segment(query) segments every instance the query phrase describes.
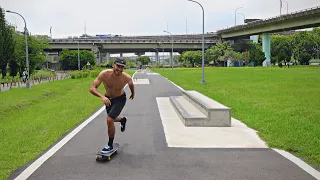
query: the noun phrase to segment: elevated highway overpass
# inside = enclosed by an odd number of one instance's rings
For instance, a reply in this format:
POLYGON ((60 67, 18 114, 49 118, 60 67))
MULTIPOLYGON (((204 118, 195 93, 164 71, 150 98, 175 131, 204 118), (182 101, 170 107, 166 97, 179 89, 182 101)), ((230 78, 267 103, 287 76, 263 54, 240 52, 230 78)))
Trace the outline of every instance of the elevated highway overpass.
POLYGON ((302 29, 316 27, 320 27, 320 6, 312 8, 291 13, 262 20, 253 21, 248 23, 244 25, 239 25, 228 28, 222 29, 217 31, 217 35, 222 39, 227 40, 233 40, 241 38, 248 38, 251 36, 258 35, 262 34, 262 42, 263 50, 265 54, 266 58, 264 65, 270 65, 270 33, 273 33, 285 31, 302 29))
MULTIPOLYGON (((140 55, 151 51, 156 53, 156 56, 158 56, 158 52, 170 52, 170 58, 172 58, 172 42, 173 44, 173 52, 177 52, 181 53, 188 50, 202 50, 202 34, 198 34, 196 35, 183 35, 163 36, 123 36, 119 37, 99 38, 73 38, 53 39, 49 41, 50 49, 45 49, 46 52, 60 52, 64 49, 77 50, 79 47, 80 51, 84 49, 93 51, 95 54, 100 53, 105 54, 108 62, 110 59, 110 54, 134 53, 140 55)), ((214 33, 209 33, 205 35, 205 49, 209 48, 214 45, 219 40, 218 36, 214 33)))

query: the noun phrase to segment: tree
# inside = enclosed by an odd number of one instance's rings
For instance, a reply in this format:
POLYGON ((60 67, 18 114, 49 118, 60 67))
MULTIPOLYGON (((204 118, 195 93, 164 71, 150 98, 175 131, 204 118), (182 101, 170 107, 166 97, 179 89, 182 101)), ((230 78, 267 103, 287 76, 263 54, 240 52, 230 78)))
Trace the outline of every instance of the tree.
POLYGON ((191 64, 192 67, 196 66, 194 65, 198 65, 202 64, 202 51, 198 50, 200 51, 186 51, 182 53, 181 57, 181 61, 185 62, 185 64, 188 63, 186 64, 191 64))
POLYGON ((293 36, 291 35, 287 36, 281 35, 272 35, 271 38, 271 59, 273 63, 276 61, 281 62, 283 61, 288 62, 291 60, 293 45, 293 41, 292 43, 293 36))
POLYGON ((140 56, 136 58, 136 61, 139 61, 142 65, 146 65, 151 62, 150 58, 147 56, 140 56))
POLYGON ((234 44, 231 46, 234 51, 239 52, 241 53, 246 52, 251 49, 252 49, 252 44, 247 42, 246 40, 240 40, 239 42, 234 44))
POLYGON ((242 55, 242 59, 244 60, 245 64, 249 64, 250 62, 250 55, 249 51, 245 51, 247 52, 243 52, 242 55))
POLYGON ((312 57, 316 57, 317 52, 315 51, 315 47, 320 44, 320 40, 318 32, 320 30, 316 29, 312 31, 306 31, 300 32, 294 35, 292 41, 295 47, 293 53, 294 51, 294 58, 299 60, 301 64, 306 64, 306 62, 310 60, 312 57), (308 58, 310 58, 309 60, 305 60, 308 58), (303 55, 303 59, 302 57, 303 55))
POLYGON ((13 35, 13 31, 12 26, 11 26, 7 24, 6 25, 5 16, 2 8, 0 6, 0 68, 2 73, 2 77, 3 79, 5 75, 6 77, 6 69, 8 62, 12 62, 14 59, 14 43, 12 35, 13 35))
MULTIPOLYGON (((60 62, 61 60, 61 65, 63 70, 78 70, 78 50, 73 50, 63 49, 60 54, 59 57, 60 62)), ((94 53, 90 51, 86 50, 81 50, 79 51, 80 57, 80 68, 84 67, 87 63, 88 61, 93 67, 96 63, 94 56, 94 53)))
MULTIPOLYGON (((41 66, 46 60, 46 58, 44 50, 45 48, 49 48, 49 40, 44 36, 30 36, 29 34, 28 39, 28 50, 29 70, 31 75, 35 69, 39 69, 41 66)), ((14 33, 14 37, 15 45, 14 51, 15 61, 17 62, 18 66, 18 70, 21 74, 24 68, 26 68, 25 40, 25 36, 24 34, 14 33)))
POLYGON ((265 60, 265 56, 264 52, 263 52, 261 47, 260 44, 256 43, 253 43, 253 47, 249 52, 250 61, 254 62, 255 65, 262 65, 263 61, 265 60))
POLYGON ((219 42, 214 46, 213 46, 210 48, 206 50, 205 55, 205 59, 209 62, 213 61, 215 65, 216 63, 216 61, 219 60, 219 57, 224 56, 225 51, 229 50, 233 50, 228 41, 224 41, 226 42, 219 42))
POLYGON ((181 55, 174 55, 173 57, 173 61, 176 65, 177 64, 182 61, 181 59, 181 55))

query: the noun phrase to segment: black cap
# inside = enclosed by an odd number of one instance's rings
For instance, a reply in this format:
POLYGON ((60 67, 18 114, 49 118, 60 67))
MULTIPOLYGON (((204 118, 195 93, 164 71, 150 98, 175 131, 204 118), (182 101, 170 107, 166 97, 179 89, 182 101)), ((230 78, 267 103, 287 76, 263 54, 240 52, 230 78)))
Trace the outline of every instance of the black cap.
POLYGON ((115 64, 120 65, 125 67, 126 65, 126 61, 124 59, 120 58, 116 58, 116 60, 114 62, 115 64))

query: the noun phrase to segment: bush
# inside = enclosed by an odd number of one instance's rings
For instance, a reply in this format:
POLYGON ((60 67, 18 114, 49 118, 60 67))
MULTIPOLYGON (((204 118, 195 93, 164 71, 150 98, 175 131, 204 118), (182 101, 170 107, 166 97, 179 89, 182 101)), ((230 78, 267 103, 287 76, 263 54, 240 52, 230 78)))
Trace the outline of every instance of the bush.
POLYGON ((83 71, 72 71, 71 73, 71 77, 72 79, 85 78, 91 77, 94 78, 98 76, 101 71, 100 69, 95 69, 97 70, 90 70, 92 71, 87 70, 83 71))
POLYGON ((320 59, 312 59, 308 61, 310 62, 308 63, 320 63, 320 59))

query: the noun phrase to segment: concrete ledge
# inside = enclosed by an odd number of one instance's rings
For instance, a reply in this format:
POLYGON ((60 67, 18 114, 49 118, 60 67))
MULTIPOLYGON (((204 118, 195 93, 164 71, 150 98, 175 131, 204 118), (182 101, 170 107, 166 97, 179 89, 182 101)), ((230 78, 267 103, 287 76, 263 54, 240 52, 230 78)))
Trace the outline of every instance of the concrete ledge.
POLYGON ((185 126, 205 126, 208 124, 209 120, 203 113, 194 106, 186 99, 182 96, 170 96, 170 101, 172 104, 175 110, 179 116, 182 122, 185 126))
POLYGON ((222 127, 231 127, 231 109, 228 107, 222 104, 217 102, 206 96, 196 91, 183 91, 183 96, 202 112, 210 119, 209 122, 211 123, 207 124, 211 126, 222 127))

